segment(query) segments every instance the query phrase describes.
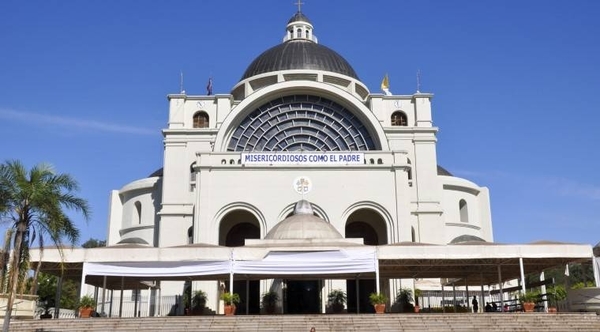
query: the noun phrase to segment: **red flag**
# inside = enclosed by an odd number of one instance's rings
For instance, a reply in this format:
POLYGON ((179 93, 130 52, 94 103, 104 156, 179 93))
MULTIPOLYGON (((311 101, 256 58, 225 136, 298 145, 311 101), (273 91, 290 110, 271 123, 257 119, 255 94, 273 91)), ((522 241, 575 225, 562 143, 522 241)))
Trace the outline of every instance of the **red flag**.
POLYGON ((213 87, 212 78, 209 78, 208 83, 206 88, 207 90, 207 95, 212 95, 213 87))

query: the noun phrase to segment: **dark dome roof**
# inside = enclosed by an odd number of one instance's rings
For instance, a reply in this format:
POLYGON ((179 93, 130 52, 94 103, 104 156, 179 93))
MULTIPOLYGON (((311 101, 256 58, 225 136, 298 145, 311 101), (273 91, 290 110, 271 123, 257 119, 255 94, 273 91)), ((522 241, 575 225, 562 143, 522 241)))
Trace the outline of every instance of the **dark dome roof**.
POLYGON ((471 235, 462 235, 453 239, 450 243, 451 244, 458 244, 468 242, 479 242, 483 243, 487 242, 483 239, 479 237, 471 235))
POLYGON ((441 166, 437 165, 437 174, 439 175, 450 176, 454 176, 451 173, 441 166))
POLYGON ((301 21, 312 24, 308 18, 302 13, 301 12, 297 12, 294 16, 292 16, 288 22, 288 24, 292 23, 293 22, 301 21))
POLYGON ((261 54, 248 66, 241 80, 257 75, 269 72, 284 70, 302 69, 321 70, 342 74, 354 78, 358 80, 358 76, 354 70, 344 58, 334 51, 326 47, 310 41, 304 40, 291 40, 271 48, 261 54))
POLYGON ((163 168, 161 168, 155 171, 151 174, 150 173, 149 177, 162 177, 163 175, 163 168))

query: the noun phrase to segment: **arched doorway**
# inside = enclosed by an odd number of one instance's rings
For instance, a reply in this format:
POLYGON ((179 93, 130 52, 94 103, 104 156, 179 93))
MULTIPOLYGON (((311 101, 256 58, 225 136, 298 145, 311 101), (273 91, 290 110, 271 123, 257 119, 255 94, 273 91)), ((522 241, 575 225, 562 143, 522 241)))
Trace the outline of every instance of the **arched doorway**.
MULTIPOLYGON (((219 237, 219 245, 231 247, 243 246, 246 239, 260 239, 260 228, 259 223, 256 217, 248 211, 241 210, 238 210, 227 213, 220 222, 219 237)), ((237 315, 252 314, 260 314, 260 284, 258 280, 234 280, 233 287, 233 292, 239 294, 240 300, 236 313, 237 315)), ((229 291, 229 285, 227 282, 227 291, 229 291)))
MULTIPOLYGON (((351 214, 346 222, 345 233, 346 238, 363 238, 365 245, 378 245, 387 244, 387 229, 384 219, 375 211, 368 209, 360 209, 351 214)), ((347 281, 346 287, 348 302, 348 313, 374 313, 374 309, 369 300, 369 295, 376 291, 376 283, 375 279, 353 279, 347 281)))

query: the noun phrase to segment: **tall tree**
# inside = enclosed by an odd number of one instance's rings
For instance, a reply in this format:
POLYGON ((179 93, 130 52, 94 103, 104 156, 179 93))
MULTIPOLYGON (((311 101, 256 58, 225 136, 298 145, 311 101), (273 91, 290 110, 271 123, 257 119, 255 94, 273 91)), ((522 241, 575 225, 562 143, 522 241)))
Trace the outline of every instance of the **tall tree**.
POLYGON ((17 292, 20 269, 25 261, 29 259, 28 249, 36 240, 43 248, 44 238, 48 238, 56 245, 62 257, 62 249, 63 239, 74 245, 79 240, 79 231, 72 221, 66 214, 67 209, 81 213, 87 222, 90 213, 87 201, 75 195, 79 188, 78 183, 69 174, 57 174, 51 165, 43 163, 39 164, 28 170, 18 161, 7 161, 0 165, 0 218, 4 221, 8 221, 14 230, 13 250, 10 264, 9 293, 3 327, 3 332, 8 332, 13 303, 17 292))

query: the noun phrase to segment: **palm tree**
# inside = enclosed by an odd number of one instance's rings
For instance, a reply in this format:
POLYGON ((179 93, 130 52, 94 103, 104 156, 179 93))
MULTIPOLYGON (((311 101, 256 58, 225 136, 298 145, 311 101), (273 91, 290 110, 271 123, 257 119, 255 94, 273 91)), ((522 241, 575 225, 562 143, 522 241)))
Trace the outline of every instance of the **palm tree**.
POLYGON ((56 174, 52 166, 44 163, 36 165, 28 171, 19 161, 8 161, 0 165, 0 218, 4 221, 8 221, 14 231, 14 241, 9 274, 9 293, 3 327, 4 332, 8 332, 13 305, 18 286, 19 275, 28 259, 28 247, 37 240, 42 249, 44 242, 44 238, 48 237, 57 247, 62 257, 61 247, 64 238, 73 245, 79 240, 79 231, 71 220, 66 214, 66 210, 73 210, 82 214, 87 222, 90 213, 87 201, 74 195, 78 189, 78 184, 69 174, 56 174))

